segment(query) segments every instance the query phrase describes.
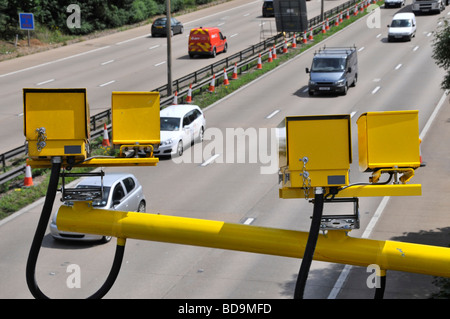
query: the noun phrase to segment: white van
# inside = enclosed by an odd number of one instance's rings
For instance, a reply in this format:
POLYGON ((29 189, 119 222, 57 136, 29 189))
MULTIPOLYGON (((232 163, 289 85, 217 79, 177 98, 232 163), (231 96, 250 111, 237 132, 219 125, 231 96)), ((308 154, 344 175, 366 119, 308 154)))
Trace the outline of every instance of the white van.
POLYGON ((402 13, 395 14, 391 23, 388 27, 388 42, 395 40, 400 40, 405 39, 409 41, 415 36, 416 32, 416 21, 414 13, 408 12, 402 13))

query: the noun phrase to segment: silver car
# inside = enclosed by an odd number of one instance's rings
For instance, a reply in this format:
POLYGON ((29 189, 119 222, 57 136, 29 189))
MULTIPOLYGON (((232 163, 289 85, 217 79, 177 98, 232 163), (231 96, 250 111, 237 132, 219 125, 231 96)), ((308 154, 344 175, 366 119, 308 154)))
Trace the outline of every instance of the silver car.
MULTIPOLYGON (((101 200, 93 201, 93 206, 96 208, 111 210, 130 211, 145 212, 146 208, 146 201, 141 184, 133 174, 123 173, 106 174, 103 178, 103 197, 101 200)), ((110 241, 111 237, 91 234, 85 234, 59 231, 56 224, 57 211, 53 216, 50 225, 50 233, 54 239, 89 241, 99 240, 105 242, 110 241)), ((99 176, 84 178, 75 188, 87 188, 101 185, 101 179, 99 176)), ((71 205, 71 202, 67 202, 62 205, 71 205)))

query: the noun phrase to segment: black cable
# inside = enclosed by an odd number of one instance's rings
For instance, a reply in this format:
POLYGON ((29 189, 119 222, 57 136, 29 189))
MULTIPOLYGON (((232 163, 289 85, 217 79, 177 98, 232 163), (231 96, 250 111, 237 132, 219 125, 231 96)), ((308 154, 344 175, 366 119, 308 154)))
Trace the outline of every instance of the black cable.
MULTIPOLYGON (((61 158, 52 158, 52 164, 51 173, 44 205, 41 214, 35 234, 33 239, 28 258, 26 268, 26 279, 29 290, 36 299, 50 299, 40 289, 36 281, 35 272, 37 261, 41 246, 50 217, 57 190, 61 166, 61 158)), ((109 274, 106 280, 99 290, 89 297, 87 299, 98 299, 103 297, 110 290, 116 279, 120 270, 124 254, 125 242, 123 242, 123 245, 117 243, 113 264, 109 274)))
POLYGON ((375 299, 383 299, 384 295, 385 288, 386 284, 386 276, 384 275, 380 276, 379 275, 380 283, 380 287, 376 287, 374 298, 375 299))
POLYGON ((304 254, 298 276, 294 293, 294 299, 303 299, 303 296, 310 267, 312 262, 315 249, 320 230, 321 221, 323 210, 324 196, 322 191, 316 191, 314 201, 313 214, 308 238, 304 254))

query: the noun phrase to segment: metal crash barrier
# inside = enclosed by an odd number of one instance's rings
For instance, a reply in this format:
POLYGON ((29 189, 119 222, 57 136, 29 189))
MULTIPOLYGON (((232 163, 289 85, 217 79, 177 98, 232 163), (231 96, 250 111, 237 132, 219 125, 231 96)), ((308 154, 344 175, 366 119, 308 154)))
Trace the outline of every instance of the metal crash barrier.
MULTIPOLYGON (((367 112, 357 120, 360 171, 372 173, 367 183, 350 184, 349 171, 352 160, 350 115, 323 115, 287 117, 279 126, 280 187, 279 194, 281 198, 304 198, 314 204, 310 232, 305 232, 172 216, 94 209, 91 202, 102 193, 102 188, 83 191, 66 190, 63 182, 61 192, 73 201, 73 206, 61 205, 56 222, 59 230, 117 237, 117 246, 112 268, 104 284, 90 298, 102 298, 114 284, 120 270, 127 238, 216 248, 289 257, 302 259, 293 298, 302 298, 312 260, 363 266, 375 264, 381 268, 380 276, 385 279, 386 269, 439 276, 450 277, 450 248, 389 241, 382 241, 349 237, 348 232, 359 227, 359 196, 421 196, 421 184, 407 184, 414 175, 414 171, 421 166, 418 131, 418 111, 413 111, 367 112), (350 212, 328 215, 323 208, 332 205, 351 205, 350 212), (388 175, 387 181, 380 181, 382 175, 388 175)), ((80 166, 155 166, 159 160, 153 156, 153 148, 159 144, 160 121, 159 116, 159 94, 152 92, 112 92, 112 125, 113 143, 120 151, 117 157, 91 157, 88 140, 89 134, 88 106, 85 89, 24 89, 24 131, 30 152, 29 164, 33 167, 52 167, 51 175, 45 202, 29 254, 26 270, 28 287, 35 298, 47 298, 35 281, 35 266, 57 191, 59 178, 65 176, 65 170, 80 166)), ((384 286, 377 289, 375 298, 383 297, 384 286)))

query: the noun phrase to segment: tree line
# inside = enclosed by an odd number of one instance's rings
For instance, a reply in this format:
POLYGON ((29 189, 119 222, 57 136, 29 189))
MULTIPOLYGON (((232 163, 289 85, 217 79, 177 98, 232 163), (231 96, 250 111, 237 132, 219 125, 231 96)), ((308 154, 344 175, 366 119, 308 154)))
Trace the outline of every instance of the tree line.
MULTIPOLYGON (((18 33, 19 27, 19 13, 34 13, 35 24, 39 24, 51 30, 58 30, 65 34, 73 34, 82 35, 90 33, 94 31, 118 27, 125 25, 143 21, 157 15, 165 14, 166 10, 165 0, 111 0, 107 1, 99 0, 87 0, 83 1, 71 0, 0 0, 0 38, 7 40, 12 38, 18 33), (71 5, 77 5, 79 8, 79 26, 74 27, 67 23, 73 12, 67 9, 71 5)), ((185 9, 208 3, 215 0, 171 0, 171 12, 176 12, 185 9)))

